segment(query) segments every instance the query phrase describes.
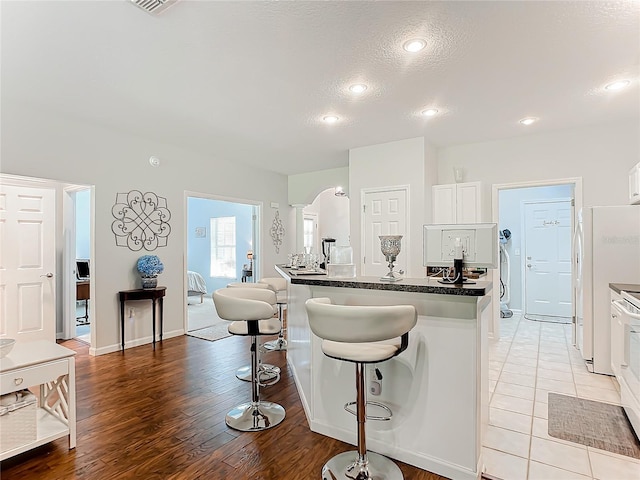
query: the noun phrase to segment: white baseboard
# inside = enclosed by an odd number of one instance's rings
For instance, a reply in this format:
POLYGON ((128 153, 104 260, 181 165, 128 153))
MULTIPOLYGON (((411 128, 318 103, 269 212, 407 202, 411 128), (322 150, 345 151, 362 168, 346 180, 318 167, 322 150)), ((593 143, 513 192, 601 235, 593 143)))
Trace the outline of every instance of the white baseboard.
MULTIPOLYGON (((90 355, 97 356, 115 352, 121 351, 121 344, 119 343, 98 348, 90 347, 89 352, 90 355)), ((152 343, 152 336, 146 336, 135 340, 125 341, 125 350, 131 348, 152 343)), ((173 338, 178 336, 185 335, 185 329, 179 329, 169 332, 163 332, 163 339, 173 338)), ((160 340, 156 340, 156 344, 158 344, 160 340)))

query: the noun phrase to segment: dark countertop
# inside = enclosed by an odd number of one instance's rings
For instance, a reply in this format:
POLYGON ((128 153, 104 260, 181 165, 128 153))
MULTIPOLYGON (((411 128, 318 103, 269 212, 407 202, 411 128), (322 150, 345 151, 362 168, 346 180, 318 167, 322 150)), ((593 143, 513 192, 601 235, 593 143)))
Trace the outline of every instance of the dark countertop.
POLYGON ((610 290, 611 289, 615 291, 615 292, 620 294, 622 291, 633 292, 640 292, 640 284, 635 284, 613 283, 609 283, 610 290))
POLYGON ((380 281, 378 277, 367 277, 359 276, 354 278, 332 277, 325 275, 290 275, 291 270, 282 265, 275 265, 276 270, 290 280, 292 284, 335 287, 340 288, 353 288, 421 293, 466 296, 485 296, 492 288, 492 283, 488 281, 479 281, 475 280, 476 284, 466 284, 462 286, 439 284, 436 278, 405 278, 396 282, 390 282, 380 281))

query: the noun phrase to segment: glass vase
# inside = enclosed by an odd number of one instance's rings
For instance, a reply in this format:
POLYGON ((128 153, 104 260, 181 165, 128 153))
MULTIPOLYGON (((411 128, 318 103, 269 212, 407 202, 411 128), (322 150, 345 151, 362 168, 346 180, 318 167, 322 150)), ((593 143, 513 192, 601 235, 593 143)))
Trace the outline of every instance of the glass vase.
POLYGON ((141 278, 142 288, 145 289, 152 289, 157 287, 157 276, 149 277, 142 276, 141 278))

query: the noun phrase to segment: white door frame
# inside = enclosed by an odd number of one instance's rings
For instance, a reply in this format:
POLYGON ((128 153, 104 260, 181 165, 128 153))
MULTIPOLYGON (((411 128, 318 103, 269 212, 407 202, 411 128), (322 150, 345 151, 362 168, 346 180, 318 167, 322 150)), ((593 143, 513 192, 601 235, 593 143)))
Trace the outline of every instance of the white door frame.
MULTIPOLYGON (((570 202, 573 199, 566 197, 561 198, 523 200, 520 207, 521 217, 521 227, 520 238, 524 240, 524 251, 526 254, 526 247, 527 241, 525 233, 526 227, 526 215, 524 209, 525 205, 529 205, 547 203, 570 202)), ((527 284, 527 271, 526 266, 527 262, 526 255, 521 255, 521 271, 524 272, 523 279, 524 288, 521 289, 521 304, 523 307, 523 316, 527 310, 526 292, 528 287, 527 284)), ((572 206, 571 230, 572 234, 575 231, 576 219, 575 207, 572 206)), ((574 308, 572 306, 572 316, 574 312, 574 308)), ((572 289, 574 288, 573 279, 572 281, 572 289)), ((572 279, 574 274, 572 266, 572 279)), ((573 258, 574 251, 572 252, 571 257, 573 258)), ((571 247, 573 250, 573 245, 571 247)))
MULTIPOLYGON (((582 207, 583 201, 583 196, 582 177, 571 177, 567 178, 521 182, 516 182, 492 185, 492 222, 499 225, 499 194, 501 190, 505 190, 547 186, 568 185, 573 185, 574 189, 574 201, 575 205, 574 212, 573 224, 577 224, 577 214, 582 207)), ((500 332, 499 328, 500 322, 500 300, 499 295, 494 294, 492 299, 493 323, 490 335, 496 339, 500 337, 500 332)), ((493 275, 493 292, 499 292, 499 275, 493 275)), ((575 322, 572 327, 573 335, 575 339, 575 322)), ((572 280, 572 289, 576 288, 574 284, 575 280, 572 280)), ((572 258, 574 257, 573 246, 572 244, 572 258)), ((575 312, 575 303, 571 310, 575 312)))
MULTIPOLYGON (((63 297, 64 301, 63 310, 64 316, 62 338, 68 339, 76 337, 76 263, 76 193, 90 189, 90 258, 89 263, 93 272, 95 263, 93 262, 94 252, 94 186, 66 185, 63 189, 63 233, 64 249, 62 258, 63 264, 63 297)), ((95 312, 95 281, 90 281, 91 322, 90 335, 90 344, 95 346, 95 323, 96 319, 95 312)))
POLYGON ((406 277, 411 277, 411 263, 408 259, 411 251, 410 246, 410 238, 411 226, 410 221, 411 217, 410 212, 410 185, 397 185, 395 186, 390 186, 363 188, 360 193, 360 205, 359 209, 361 221, 360 240, 360 257, 359 261, 360 267, 359 272, 365 272, 364 257, 366 249, 365 241, 366 215, 362 215, 366 195, 372 193, 378 193, 396 191, 405 191, 405 225, 406 230, 402 242, 401 251, 405 252, 407 260, 405 267, 406 271, 405 273, 406 277))
POLYGON ((183 305, 183 320, 184 332, 187 332, 188 324, 187 292, 188 288, 187 265, 188 225, 188 198, 198 198, 250 205, 254 207, 255 217, 253 220, 253 245, 252 245, 254 257, 253 266, 253 278, 258 279, 262 269, 262 245, 263 241, 261 233, 262 229, 263 202, 259 201, 205 193, 190 191, 185 190, 183 204, 183 243, 184 247, 183 256, 183 293, 182 297, 183 305))

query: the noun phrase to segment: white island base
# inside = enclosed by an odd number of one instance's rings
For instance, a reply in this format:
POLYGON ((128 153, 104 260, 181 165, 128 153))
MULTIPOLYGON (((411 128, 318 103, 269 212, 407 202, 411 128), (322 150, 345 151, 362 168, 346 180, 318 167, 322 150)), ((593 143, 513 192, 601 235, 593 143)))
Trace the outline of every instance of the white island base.
MULTIPOLYGON (((297 276, 289 285, 288 324, 288 347, 287 356, 310 427, 312 431, 356 445, 356 418, 343 409, 344 403, 355 400, 355 369, 353 364, 328 358, 321 352, 321 340, 310 332, 304 302, 311 297, 329 297, 334 304, 367 305, 413 304, 418 312, 417 326, 409 332, 409 347, 397 357, 375 365, 383 375, 381 394, 368 398, 390 406, 393 415, 390 421, 367 421, 367 449, 452 479, 479 479, 482 471, 481 440, 488 421, 488 403, 489 397, 487 339, 491 311, 489 295, 440 294, 372 289, 376 287, 349 288, 339 281, 335 286, 303 284, 304 280, 297 276)), ((373 368, 367 366, 367 388, 370 392, 373 368)), ((379 415, 378 409, 370 408, 369 415, 379 415)), ((432 281, 416 280, 426 285, 432 281)), ((287 271, 279 270, 290 280, 287 271)))

